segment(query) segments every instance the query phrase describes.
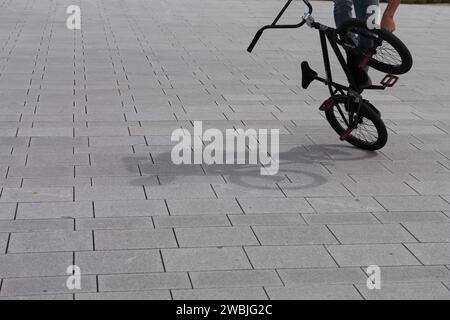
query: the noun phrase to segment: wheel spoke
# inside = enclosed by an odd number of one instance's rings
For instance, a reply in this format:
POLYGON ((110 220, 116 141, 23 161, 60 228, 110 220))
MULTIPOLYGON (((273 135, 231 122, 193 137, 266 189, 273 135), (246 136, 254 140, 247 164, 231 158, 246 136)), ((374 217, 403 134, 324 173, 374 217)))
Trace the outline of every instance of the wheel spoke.
POLYGON ((379 141, 380 137, 378 128, 373 120, 364 116, 359 115, 362 117, 358 122, 355 115, 351 116, 351 108, 346 108, 345 99, 337 100, 332 108, 332 110, 335 119, 340 127, 338 132, 341 133, 345 131, 349 127, 349 123, 356 121, 358 124, 356 128, 352 130, 349 136, 349 139, 357 140, 360 144, 368 146, 375 145, 379 141), (354 119, 350 118, 354 116, 354 119))

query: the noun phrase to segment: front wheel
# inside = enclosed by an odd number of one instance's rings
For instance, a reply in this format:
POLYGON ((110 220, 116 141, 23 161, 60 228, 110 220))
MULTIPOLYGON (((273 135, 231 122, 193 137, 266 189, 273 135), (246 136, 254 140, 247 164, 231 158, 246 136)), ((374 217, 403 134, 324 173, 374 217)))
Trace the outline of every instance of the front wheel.
POLYGON ((338 30, 338 34, 340 35, 347 47, 354 48, 355 51, 359 52, 361 56, 365 56, 370 52, 371 56, 368 61, 368 65, 373 68, 384 73, 393 74, 402 74, 406 73, 411 69, 413 62, 411 54, 403 42, 393 34, 383 29, 368 29, 365 21, 358 19, 350 19, 341 26, 338 30))
MULTIPOLYGON (((372 151, 378 150, 385 146, 388 136, 387 130, 375 107, 371 105, 368 101, 364 100, 361 104, 361 109, 359 117, 356 121, 358 122, 357 128, 352 131, 346 138, 345 140, 351 144, 359 148, 372 151)), ((333 98, 335 104, 325 112, 327 120, 336 133, 341 136, 349 126, 352 119, 350 119, 352 113, 350 111, 351 107, 348 102, 348 98, 344 96, 337 96, 333 98)))

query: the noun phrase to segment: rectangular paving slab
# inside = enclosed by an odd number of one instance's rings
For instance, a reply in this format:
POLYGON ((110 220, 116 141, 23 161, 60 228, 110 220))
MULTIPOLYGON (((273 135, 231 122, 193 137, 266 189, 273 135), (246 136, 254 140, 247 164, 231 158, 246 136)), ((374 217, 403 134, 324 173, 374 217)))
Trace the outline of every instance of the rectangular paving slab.
POLYGON ((88 251, 93 250, 93 239, 91 231, 57 231, 55 232, 41 232, 19 233, 13 233, 11 236, 8 252, 13 253, 51 252, 66 251, 88 251))
POLYGON ((332 232, 342 244, 359 244, 367 243, 371 244, 380 243, 393 243, 416 242, 418 241, 406 230, 399 224, 371 224, 367 225, 334 225, 329 227, 332 232))
POLYGON ((97 250, 126 249, 140 249, 163 248, 177 247, 177 243, 174 234, 171 230, 161 229, 136 229, 134 230, 98 230, 94 232, 95 246, 97 250))
POLYGON ((300 268, 323 267, 335 267, 336 265, 331 257, 324 248, 323 246, 311 246, 275 246, 245 247, 248 256, 254 268, 259 269, 286 268, 300 268))
POLYGON ((335 245, 327 246, 328 250, 340 267, 361 266, 366 267, 370 265, 386 266, 405 265, 419 265, 420 263, 405 247, 400 244, 368 244, 364 245, 335 245))
POLYGON ((167 271, 197 271, 220 270, 251 269, 252 267, 242 247, 220 247, 216 248, 191 248, 169 249, 162 249, 161 251, 165 267, 167 271))

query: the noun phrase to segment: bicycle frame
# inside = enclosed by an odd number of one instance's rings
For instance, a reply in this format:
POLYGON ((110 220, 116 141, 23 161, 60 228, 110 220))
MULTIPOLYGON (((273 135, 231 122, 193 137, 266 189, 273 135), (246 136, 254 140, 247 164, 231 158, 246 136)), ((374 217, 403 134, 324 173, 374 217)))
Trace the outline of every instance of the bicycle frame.
MULTIPOLYGON (((319 33, 325 69, 326 78, 324 78, 314 75, 314 79, 327 85, 332 97, 338 93, 343 94, 346 92, 353 92, 358 95, 363 91, 359 90, 357 85, 342 53, 337 44, 346 45, 338 37, 338 31, 335 29, 314 21, 311 15, 313 10, 311 5, 308 0, 302 0, 308 8, 308 12, 304 14, 301 22, 297 24, 279 25, 277 23, 290 5, 293 0, 288 0, 275 19, 272 24, 264 26, 260 29, 259 29, 247 50, 248 52, 252 52, 253 49, 264 31, 268 29, 278 29, 297 28, 301 27, 305 24, 312 28, 317 29, 319 33), (333 50, 349 82, 349 86, 339 84, 333 81, 330 61, 328 49, 328 42, 333 50)), ((365 89, 385 89, 385 86, 372 85, 365 89)))

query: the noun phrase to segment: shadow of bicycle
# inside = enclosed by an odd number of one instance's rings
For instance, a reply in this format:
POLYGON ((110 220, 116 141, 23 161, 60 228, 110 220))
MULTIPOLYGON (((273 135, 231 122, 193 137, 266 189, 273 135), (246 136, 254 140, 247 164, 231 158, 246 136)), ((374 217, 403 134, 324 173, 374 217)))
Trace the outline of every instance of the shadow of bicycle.
POLYGON ((274 188, 279 183, 290 183, 292 189, 304 189, 317 187, 329 181, 331 174, 324 166, 332 166, 341 161, 363 161, 377 157, 377 153, 357 149, 351 146, 335 145, 314 145, 296 146, 288 150, 279 152, 279 172, 274 175, 261 175, 261 165, 215 164, 211 165, 203 164, 187 164, 175 165, 171 162, 170 152, 159 153, 151 158, 141 157, 129 157, 123 158, 124 163, 134 169, 136 164, 140 167, 141 176, 131 181, 131 185, 139 186, 148 185, 154 185, 154 175, 165 178, 159 181, 163 184, 179 183, 182 177, 182 183, 197 182, 202 179, 196 177, 221 177, 220 181, 224 180, 228 183, 238 185, 246 188, 267 189, 274 188), (291 177, 295 177, 295 183, 292 183, 291 177))

